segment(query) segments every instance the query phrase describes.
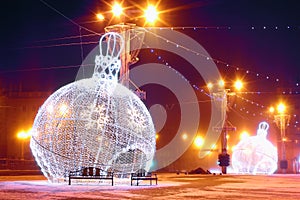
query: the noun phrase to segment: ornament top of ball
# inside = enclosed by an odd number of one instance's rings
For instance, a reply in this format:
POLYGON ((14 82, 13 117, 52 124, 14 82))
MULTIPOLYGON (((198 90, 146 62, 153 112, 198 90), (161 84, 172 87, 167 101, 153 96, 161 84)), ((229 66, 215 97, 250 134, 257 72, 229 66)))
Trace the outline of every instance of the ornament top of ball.
POLYGON ((73 82, 62 87, 53 93, 44 103, 40 108, 34 121, 33 128, 33 132, 30 143, 31 150, 39 166, 44 174, 50 182, 64 182, 70 171, 75 171, 80 170, 85 167, 94 167, 102 169, 103 173, 113 172, 121 177, 125 177, 129 173, 142 169, 149 170, 155 153, 155 131, 152 119, 149 112, 143 102, 129 89, 118 83, 118 75, 121 65, 120 56, 124 47, 124 40, 120 34, 111 32, 103 35, 99 42, 100 54, 95 56, 95 64, 94 73, 92 77, 73 82))
POLYGON ((268 134, 267 132, 269 128, 269 124, 266 122, 261 122, 258 127, 257 134, 257 136, 262 136, 260 137, 266 138, 267 134, 268 134))

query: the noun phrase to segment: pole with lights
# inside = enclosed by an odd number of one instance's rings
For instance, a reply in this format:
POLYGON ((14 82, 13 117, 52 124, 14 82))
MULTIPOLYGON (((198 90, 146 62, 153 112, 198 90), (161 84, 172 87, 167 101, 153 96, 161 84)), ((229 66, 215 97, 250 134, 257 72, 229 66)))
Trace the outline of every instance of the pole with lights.
POLYGON ((286 127, 289 122, 290 118, 290 115, 286 113, 286 107, 284 103, 279 103, 276 108, 272 107, 269 108, 270 113, 274 115, 274 121, 280 130, 280 142, 281 146, 280 157, 281 158, 279 164, 282 173, 286 173, 286 171, 288 167, 288 162, 286 158, 286 148, 285 144, 286 140, 286 127))
MULTIPOLYGON (((222 169, 222 173, 225 174, 227 173, 227 168, 230 164, 230 156, 227 152, 227 138, 228 132, 232 131, 236 131, 236 127, 231 124, 228 119, 228 114, 229 110, 232 105, 233 101, 233 96, 234 98, 236 94, 235 92, 230 90, 231 89, 225 89, 225 83, 223 80, 219 80, 218 85, 218 89, 213 92, 212 91, 212 96, 213 100, 217 102, 221 102, 222 111, 226 113, 222 115, 225 116, 224 124, 222 126, 216 127, 215 126, 214 130, 219 131, 221 131, 221 152, 218 156, 219 165, 222 169)), ((243 83, 239 80, 238 80, 234 83, 234 87, 236 91, 240 91, 243 87, 243 83)), ((212 90, 214 84, 208 82, 207 86, 209 90, 212 90)))
POLYGON ((17 133, 17 137, 21 142, 21 160, 24 160, 24 145, 25 141, 27 141, 31 136, 31 130, 27 131, 23 131, 23 130, 17 133))
MULTIPOLYGON (((131 22, 133 18, 134 19, 140 18, 142 16, 134 16, 137 14, 141 13, 145 20, 145 24, 149 24, 153 25, 158 18, 159 13, 154 5, 149 4, 146 9, 137 8, 131 9, 133 8, 124 9, 122 4, 115 2, 111 7, 111 12, 113 17, 118 18, 121 22, 121 23, 108 26, 104 28, 106 32, 116 32, 122 35, 123 39, 124 39, 125 43, 121 57, 120 81, 125 87, 129 88, 130 79, 129 78, 129 66, 137 62, 138 60, 137 56, 143 41, 145 33, 144 28, 140 27, 133 23, 126 22, 127 17, 131 22)), ((138 87, 136 92, 139 97, 146 97, 145 92, 140 90, 138 87)), ((97 18, 102 21, 105 19, 105 16, 99 13, 98 12, 97 18)))

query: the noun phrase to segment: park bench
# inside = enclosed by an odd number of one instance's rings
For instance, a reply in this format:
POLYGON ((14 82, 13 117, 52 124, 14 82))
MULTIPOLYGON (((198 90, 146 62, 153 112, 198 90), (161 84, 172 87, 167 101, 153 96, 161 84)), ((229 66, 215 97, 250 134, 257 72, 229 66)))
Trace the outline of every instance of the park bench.
POLYGON ((85 167, 79 170, 75 171, 73 171, 69 172, 69 185, 71 185, 71 179, 92 179, 107 180, 111 180, 111 182, 113 187, 113 176, 114 176, 113 172, 107 172, 102 170, 102 169, 94 167, 85 167))
POLYGON ((153 174, 150 172, 148 172, 144 170, 139 170, 135 173, 131 173, 131 186, 132 186, 134 181, 136 181, 136 185, 138 186, 139 185, 139 181, 148 180, 150 181, 150 185, 152 185, 152 180, 155 180, 157 186, 157 174, 153 174))

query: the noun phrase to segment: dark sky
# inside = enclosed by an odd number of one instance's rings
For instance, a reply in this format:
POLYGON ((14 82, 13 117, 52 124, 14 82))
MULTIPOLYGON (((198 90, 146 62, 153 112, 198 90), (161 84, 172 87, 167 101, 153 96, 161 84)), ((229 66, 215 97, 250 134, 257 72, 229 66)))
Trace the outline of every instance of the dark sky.
MULTIPOLYGON (((189 32, 184 32, 194 38, 207 49, 211 56, 244 69, 273 76, 278 76, 281 80, 285 79, 288 85, 293 85, 300 80, 299 70, 300 32, 299 14, 300 4, 296 1, 281 1, 261 0, 241 1, 223 0, 201 1, 180 1, 162 0, 159 8, 171 11, 160 15, 165 23, 157 25, 166 26, 203 26, 214 27, 211 29, 198 31, 193 33, 189 32), (230 27, 230 30, 226 29, 218 30, 218 27, 230 27)), ((78 25, 71 22, 68 18, 82 26, 81 35, 92 34, 86 28, 93 32, 102 33, 105 23, 95 22, 95 14, 100 10, 106 10, 110 8, 102 1, 89 1, 77 0, 73 1, 49 0, 44 1, 56 10, 52 9, 40 0, 19 1, 15 0, 3 0, 1 4, 1 59, 0 63, 1 77, 11 75, 26 82, 28 78, 32 80, 32 76, 42 76, 47 75, 49 79, 41 79, 41 81, 48 81, 56 87, 72 80, 81 61, 81 50, 78 25), (78 36, 74 39, 54 40, 67 36, 78 36), (30 72, 13 72, 8 74, 4 71, 13 71, 28 70, 30 72), (63 66, 73 66, 76 68, 58 69, 63 66), (37 71, 32 71, 28 69, 45 69, 37 71), (51 47, 56 44, 60 47, 51 47), (74 46, 69 43, 76 43, 74 46)), ((82 49, 85 56, 96 44, 85 44, 82 49)), ((98 36, 92 37, 82 37, 83 42, 97 42, 98 36)), ((131 5, 129 0, 126 5, 131 5)))
MULTIPOLYGON (((249 91, 274 91, 274 81, 277 77, 280 81, 276 83, 275 87, 295 87, 300 81, 300 21, 300 3, 296 1, 246 0, 241 1, 225 0, 195 1, 189 0, 183 1, 161 0, 159 6, 160 10, 168 10, 160 15, 164 22, 155 25, 178 27, 184 26, 203 27, 195 31, 191 29, 180 30, 200 43, 212 57, 230 64, 232 69, 239 68, 241 72, 233 71, 228 71, 225 65, 218 65, 220 72, 232 79, 234 73, 244 76, 247 70, 253 73, 247 78, 249 91), (261 77, 256 77, 255 73, 259 73, 261 77), (269 80, 264 79, 268 76, 269 80)), ((42 90, 53 90, 74 80, 81 61, 81 55, 86 56, 99 40, 97 33, 102 33, 104 27, 108 22, 95 22, 95 15, 98 11, 109 10, 109 6, 103 1, 95 1, 73 0, 72 2, 64 0, 29 0, 25 1, 5 0, 1 3, 1 44, 0 77, 7 80, 2 81, 2 85, 9 83, 17 84, 21 81, 24 88, 42 90), (73 38, 65 38, 70 36, 76 36, 73 38), (82 39, 83 45, 79 45, 82 39)), ((127 6, 132 6, 134 1, 126 1, 127 6)), ((141 19, 134 22, 140 25, 144 23, 141 19)))

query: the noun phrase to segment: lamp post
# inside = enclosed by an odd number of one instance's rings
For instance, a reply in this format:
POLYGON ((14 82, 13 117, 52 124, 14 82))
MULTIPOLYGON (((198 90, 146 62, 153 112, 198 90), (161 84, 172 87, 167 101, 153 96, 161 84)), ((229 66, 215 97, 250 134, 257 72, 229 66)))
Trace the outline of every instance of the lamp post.
POLYGON ((24 145, 25 141, 31 137, 31 132, 30 130, 26 132, 22 130, 23 131, 21 131, 17 133, 17 137, 20 141, 21 139, 21 160, 24 160, 24 145))
POLYGON ((279 141, 281 149, 279 157, 281 158, 279 164, 280 168, 282 173, 286 173, 287 167, 288 169, 288 162, 286 158, 286 148, 285 144, 286 140, 286 127, 289 122, 290 118, 290 114, 286 114, 286 108, 285 104, 281 103, 279 103, 276 108, 272 107, 269 108, 270 113, 274 115, 274 121, 280 130, 280 139, 279 141))
MULTIPOLYGON (((214 101, 220 101, 221 103, 222 111, 226 113, 221 114, 225 117, 223 126, 215 127, 214 129, 218 131, 221 131, 221 152, 218 157, 219 162, 219 166, 221 166, 223 175, 227 173, 227 168, 229 165, 230 160, 230 156, 227 152, 227 136, 229 131, 236 131, 236 127, 231 124, 228 119, 228 113, 231 106, 233 102, 233 97, 235 97, 236 93, 230 90, 225 88, 225 83, 223 80, 219 80, 218 85, 218 89, 211 93, 214 101)), ((242 90, 243 86, 243 85, 242 81, 238 80, 234 83, 234 87, 236 91, 242 90)), ((207 86, 211 91, 214 85, 215 84, 209 83, 208 82, 207 86)))
MULTIPOLYGON (((154 5, 150 4, 148 6, 146 9, 138 8, 128 8, 126 9, 122 7, 122 4, 115 2, 111 7, 111 12, 113 17, 120 19, 121 23, 120 24, 110 25, 104 28, 106 32, 116 32, 122 35, 125 43, 124 46, 123 51, 120 56, 121 62, 120 77, 120 81, 125 87, 129 88, 129 81, 130 83, 129 74, 129 66, 137 62, 138 60, 137 56, 143 41, 145 32, 143 28, 137 26, 133 23, 127 23, 126 19, 132 20, 133 19, 137 19, 143 17, 145 20, 145 24, 149 24, 153 25, 158 18, 159 13, 154 5), (141 16, 136 16, 136 14, 141 14, 141 16)), ((105 19, 105 16, 99 13, 98 12, 97 18, 102 21, 105 19)), ((145 96, 143 91, 141 91, 137 88, 137 92, 138 96, 145 96)))

